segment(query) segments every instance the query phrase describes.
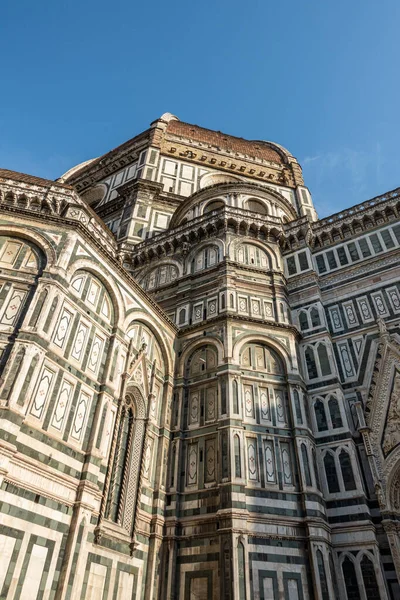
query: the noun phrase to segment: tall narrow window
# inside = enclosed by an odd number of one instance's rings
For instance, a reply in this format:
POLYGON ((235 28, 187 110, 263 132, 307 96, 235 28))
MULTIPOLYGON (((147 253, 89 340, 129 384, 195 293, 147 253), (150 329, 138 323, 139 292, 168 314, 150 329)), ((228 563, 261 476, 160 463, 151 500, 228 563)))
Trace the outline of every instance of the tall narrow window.
POLYGON ((181 309, 179 312, 179 325, 181 325, 185 323, 186 319, 186 309, 181 309))
POLYGON ((307 313, 303 311, 299 313, 299 317, 300 329, 303 331, 309 329, 309 325, 307 313))
POLYGON ((353 600, 360 600, 360 593, 357 580, 354 563, 347 556, 343 562, 342 567, 343 577, 346 589, 347 594, 347 598, 353 600))
POLYGON ((229 477, 228 456, 228 447, 227 432, 222 430, 221 435, 221 442, 222 464, 222 476, 224 479, 229 477))
POLYGON ((233 390, 233 413, 235 414, 239 414, 239 408, 238 389, 238 384, 236 379, 234 379, 232 384, 233 390))
POLYGON ((315 449, 313 447, 312 452, 313 465, 314 471, 314 475, 315 477, 316 487, 319 489, 317 490, 321 490, 318 467, 317 462, 315 449))
POLYGON ((293 393, 295 410, 296 416, 296 420, 298 424, 303 424, 302 414, 300 401, 299 394, 297 390, 294 390, 293 393))
POLYGON ((339 406, 338 401, 335 397, 331 397, 328 403, 329 411, 332 423, 333 428, 339 428, 343 426, 340 410, 339 406))
POLYGON ((322 600, 330 600, 327 580, 325 567, 324 560, 322 552, 318 549, 316 553, 317 557, 317 561, 319 576, 321 591, 322 596, 322 600))
POLYGON ((221 382, 221 413, 223 414, 227 414, 227 410, 226 391, 226 383, 224 379, 222 379, 221 382))
POLYGON ((173 488, 175 484, 175 472, 176 452, 176 445, 174 445, 172 449, 171 461, 170 470, 170 487, 173 488))
POLYGON ((336 493, 340 491, 340 489, 336 469, 335 460, 333 455, 329 452, 327 452, 324 458, 324 464, 326 477, 329 493, 336 493))
POLYGON ((345 490, 347 491, 356 490, 356 485, 352 468, 350 456, 346 451, 342 450, 339 455, 339 459, 345 490))
POLYGON ((331 369, 327 350, 326 346, 323 344, 319 344, 317 352, 318 352, 318 355, 321 371, 322 376, 330 375, 331 373, 331 369))
POLYGON ((318 431, 324 431, 328 430, 328 427, 324 404, 321 400, 317 400, 315 403, 314 407, 315 415, 318 431))
POLYGON ((307 486, 311 487, 312 485, 311 475, 310 471, 308 455, 307 449, 305 444, 303 442, 301 445, 301 452, 304 471, 305 479, 306 486, 307 486))
POLYGON ((240 439, 239 437, 236 433, 234 436, 234 449, 235 471, 235 477, 240 478, 241 476, 241 462, 240 443, 240 439))
POLYGON ((108 501, 107 515, 113 522, 121 523, 125 501, 127 471, 129 463, 131 448, 131 443, 133 435, 133 423, 134 423, 132 411, 125 406, 122 411, 119 427, 117 440, 116 451, 108 501))
POLYGON ((230 308, 234 308, 234 295, 232 294, 230 294, 230 308))
POLYGON ((375 572, 374 566, 371 560, 370 560, 365 554, 360 563, 363 580, 365 589, 367 593, 368 600, 380 600, 381 597, 380 594, 375 572))
POLYGON ((321 322, 319 312, 317 308, 315 307, 313 307, 310 312, 312 327, 317 327, 321 325, 321 322))
POLYGON ((238 565, 239 587, 239 600, 246 600, 246 581, 245 558, 245 551, 243 543, 239 541, 238 546, 238 565))
POLYGON ((296 266, 295 257, 293 256, 291 256, 287 258, 287 263, 288 273, 289 275, 293 275, 295 274, 297 270, 296 266))
POLYGON ((314 355, 314 351, 311 347, 307 347, 305 351, 305 357, 308 374, 309 379, 314 379, 318 377, 318 373, 314 355))

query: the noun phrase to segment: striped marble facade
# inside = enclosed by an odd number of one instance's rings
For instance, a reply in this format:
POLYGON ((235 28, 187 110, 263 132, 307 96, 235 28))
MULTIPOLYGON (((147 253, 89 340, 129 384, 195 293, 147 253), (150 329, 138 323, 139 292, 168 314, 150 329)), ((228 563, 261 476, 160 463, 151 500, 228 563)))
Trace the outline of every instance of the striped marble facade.
POLYGON ((0 180, 0 597, 9 600, 368 600, 400 599, 400 194, 399 189, 319 221, 296 159, 285 148, 269 142, 249 141, 186 124, 167 112, 143 133, 100 158, 75 167, 56 182, 2 170, 0 180))

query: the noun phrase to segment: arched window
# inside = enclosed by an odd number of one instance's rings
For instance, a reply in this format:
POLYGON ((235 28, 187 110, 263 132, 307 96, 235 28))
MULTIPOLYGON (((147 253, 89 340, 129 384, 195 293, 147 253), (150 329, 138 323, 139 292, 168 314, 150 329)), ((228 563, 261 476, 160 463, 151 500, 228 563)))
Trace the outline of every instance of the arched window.
POLYGON ((225 294, 222 294, 221 297, 221 308, 223 311, 226 307, 225 294))
POLYGON ((239 587, 239 600, 246 600, 246 580, 245 557, 245 549, 243 543, 239 541, 237 550, 238 552, 238 565, 239 587))
POLYGON ((315 403, 314 408, 316 420, 318 431, 324 431, 328 430, 328 425, 326 416, 324 403, 320 400, 318 399, 315 403))
POLYGON ((338 401, 335 397, 332 396, 329 400, 328 405, 333 428, 339 428, 343 426, 338 401))
POLYGON ((295 410, 297 423, 299 424, 303 424, 302 414, 300 402, 299 394, 296 388, 293 392, 295 410))
POLYGON ((268 211, 266 206, 261 202, 257 200, 256 200, 251 199, 246 202, 245 208, 250 211, 255 212, 259 214, 264 215, 268 214, 268 211))
POLYGON ((318 549, 316 553, 320 584, 322 597, 322 600, 330 600, 328 585, 326 575, 324 560, 322 552, 318 549))
POLYGON ((311 487, 312 485, 311 475, 310 471, 308 455, 307 449, 305 444, 303 442, 301 445, 301 452, 304 471, 305 476, 305 480, 306 486, 307 486, 311 487))
POLYGON ((238 389, 238 384, 236 380, 234 379, 232 384, 233 390, 233 413, 235 414, 239 414, 239 408, 238 389))
POLYGON ((339 456, 339 460, 343 479, 345 490, 347 491, 356 490, 356 485, 352 468, 350 456, 345 450, 341 450, 339 456))
POLYGON ((219 250, 218 246, 212 245, 204 248, 198 252, 192 262, 194 272, 202 270, 207 268, 213 266, 219 262, 219 250))
POLYGON ((313 328, 321 325, 321 322, 319 312, 317 308, 315 307, 313 307, 310 312, 311 321, 312 325, 313 328))
POLYGON ((309 329, 309 327, 308 316, 306 312, 302 311, 299 314, 299 319, 300 329, 303 331, 309 329))
POLYGON ((165 265, 160 265, 153 269, 148 273, 147 273, 140 282, 140 284, 144 290, 150 290, 169 283, 176 280, 178 276, 178 270, 175 265, 167 264, 163 264, 165 265))
POLYGON ((336 469, 335 460, 333 455, 329 452, 326 452, 324 459, 324 464, 325 472, 329 493, 336 493, 340 491, 340 489, 336 469))
POLYGON ((307 347, 305 350, 305 357, 308 374, 308 378, 310 379, 314 379, 318 377, 318 373, 314 355, 314 351, 311 347, 307 347))
POLYGON ((133 413, 131 409, 127 406, 123 407, 119 423, 118 432, 116 443, 116 450, 114 458, 114 463, 111 475, 111 480, 106 511, 106 516, 113 521, 122 525, 123 512, 126 499, 126 481, 130 459, 134 425, 133 413))
POLYGON ((314 448, 312 448, 312 456, 313 462, 314 474, 315 478, 316 486, 318 489, 319 490, 321 490, 318 467, 317 462, 316 456, 316 452, 314 448))
POLYGON ((234 308, 234 295, 232 294, 230 294, 230 308, 234 308))
POLYGON ((236 433, 234 436, 234 449, 235 471, 235 477, 240 478, 241 476, 241 462, 240 443, 240 439, 239 437, 236 433))
POLYGON ((317 349, 320 367, 322 376, 330 375, 331 374, 331 370, 327 349, 325 345, 326 344, 319 344, 317 349))
POLYGON ((225 203, 221 200, 215 200, 207 204, 203 211, 203 214, 206 214, 216 210, 222 209, 225 205, 225 203))
POLYGON ((361 600, 360 595, 356 573, 354 564, 347 555, 342 564, 343 577, 346 589, 347 594, 347 598, 353 600, 361 600))
POLYGON ((379 587, 377 582, 376 577, 374 566, 372 562, 367 555, 364 555, 360 563, 361 571, 365 589, 367 593, 369 600, 380 600, 381 596, 380 597, 379 587))
POLYGON ((179 312, 179 316, 178 323, 180 325, 184 324, 186 320, 186 309, 182 308, 179 312))

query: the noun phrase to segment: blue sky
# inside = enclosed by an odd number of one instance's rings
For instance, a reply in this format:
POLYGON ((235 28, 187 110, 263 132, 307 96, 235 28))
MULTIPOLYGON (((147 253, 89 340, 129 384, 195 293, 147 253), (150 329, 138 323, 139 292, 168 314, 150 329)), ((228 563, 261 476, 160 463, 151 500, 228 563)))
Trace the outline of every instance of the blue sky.
POLYGON ((400 186, 399 99, 400 86, 398 30, 400 11, 399 0, 301 0, 240 2, 236 0, 152 2, 86 0, 6 1, 2 5, 0 51, 2 58, 0 133, 0 166, 53 179, 77 163, 102 154, 148 127, 150 122, 168 110, 183 120, 250 139, 273 140, 289 148, 302 164, 305 179, 321 217, 400 186))

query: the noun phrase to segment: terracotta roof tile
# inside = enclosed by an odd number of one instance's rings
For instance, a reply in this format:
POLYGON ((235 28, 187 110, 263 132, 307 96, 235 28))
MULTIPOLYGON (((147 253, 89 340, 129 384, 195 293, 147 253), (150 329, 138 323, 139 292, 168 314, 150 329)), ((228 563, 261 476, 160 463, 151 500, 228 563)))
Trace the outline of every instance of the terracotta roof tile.
POLYGON ((0 179, 10 179, 24 183, 35 185, 48 187, 52 186, 64 188, 69 189, 73 189, 71 185, 64 184, 51 180, 49 180, 34 176, 9 170, 5 169, 0 169, 0 179))
POLYGON ((251 141, 241 138, 225 134, 221 132, 207 129, 180 121, 172 120, 168 124, 167 133, 192 139, 201 142, 250 156, 254 156, 271 162, 282 163, 283 159, 279 152, 270 147, 268 143, 260 141, 251 141))

